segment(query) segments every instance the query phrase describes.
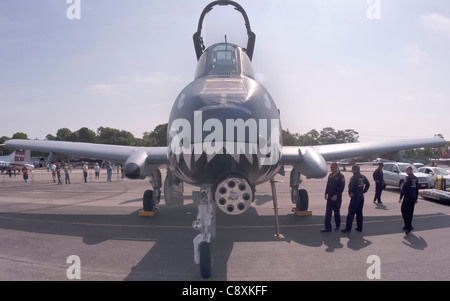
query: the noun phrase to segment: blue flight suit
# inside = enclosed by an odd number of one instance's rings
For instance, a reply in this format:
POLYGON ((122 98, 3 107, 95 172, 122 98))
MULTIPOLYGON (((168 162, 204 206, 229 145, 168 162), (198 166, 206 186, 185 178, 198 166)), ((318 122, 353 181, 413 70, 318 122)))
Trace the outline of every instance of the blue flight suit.
POLYGON ((363 217, 364 194, 369 190, 370 184, 368 180, 365 176, 358 172, 351 177, 348 189, 349 194, 351 198, 350 201, 346 223, 346 228, 342 232, 350 232, 351 230, 354 217, 356 214, 356 220, 357 224, 356 231, 362 231, 363 217))
POLYGON ((340 208, 342 203, 342 194, 345 187, 345 178, 339 171, 334 175, 331 173, 329 174, 326 188, 325 193, 327 196, 327 200, 325 218, 325 230, 330 231, 332 227, 331 222, 332 213, 334 212, 335 223, 337 230, 340 226, 341 222, 340 212, 340 208), (335 194, 338 198, 333 201, 332 198, 335 194))
POLYGON ((417 177, 411 173, 406 178, 401 190, 400 199, 404 198, 401 207, 402 216, 404 220, 405 226, 403 229, 409 231, 413 228, 412 223, 414 208, 418 198, 419 185, 417 177))

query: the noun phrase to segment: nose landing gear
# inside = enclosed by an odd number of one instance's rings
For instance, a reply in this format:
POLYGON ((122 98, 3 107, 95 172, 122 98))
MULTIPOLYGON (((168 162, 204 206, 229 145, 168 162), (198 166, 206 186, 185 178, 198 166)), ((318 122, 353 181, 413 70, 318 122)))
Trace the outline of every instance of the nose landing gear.
POLYGON ((207 188, 200 191, 193 191, 193 197, 194 203, 197 204, 198 208, 197 220, 192 224, 194 230, 201 231, 193 240, 194 248, 194 259, 195 263, 200 265, 200 273, 203 278, 210 278, 212 269, 212 259, 210 241, 211 237, 215 237, 215 208, 213 203, 212 205, 212 196, 211 189, 207 188))

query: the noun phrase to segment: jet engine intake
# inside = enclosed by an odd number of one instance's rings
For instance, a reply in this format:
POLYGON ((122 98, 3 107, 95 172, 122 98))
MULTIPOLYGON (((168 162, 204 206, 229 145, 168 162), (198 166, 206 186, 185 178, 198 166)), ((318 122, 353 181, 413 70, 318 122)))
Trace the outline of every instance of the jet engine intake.
POLYGON ((308 179, 315 178, 319 179, 325 177, 327 174, 327 165, 325 160, 322 155, 317 152, 317 151, 310 147, 284 147, 283 152, 283 160, 285 164, 289 164, 293 165, 296 169, 308 179))
POLYGON ((227 214, 232 215, 238 215, 246 211, 251 205, 254 199, 254 190, 250 183, 246 179, 242 177, 236 176, 228 176, 223 180, 219 182, 216 186, 214 194, 214 199, 217 205, 221 210, 227 214))
POLYGON ((152 174, 151 169, 147 162, 148 155, 144 150, 140 150, 135 152, 129 156, 125 163, 124 168, 124 173, 127 178, 134 179, 144 179, 152 174))
POLYGON ((326 162, 322 156, 311 148, 302 148, 301 153, 304 161, 299 164, 294 164, 295 169, 296 168, 304 175, 309 179, 312 178, 324 178, 327 174, 327 166, 326 162))

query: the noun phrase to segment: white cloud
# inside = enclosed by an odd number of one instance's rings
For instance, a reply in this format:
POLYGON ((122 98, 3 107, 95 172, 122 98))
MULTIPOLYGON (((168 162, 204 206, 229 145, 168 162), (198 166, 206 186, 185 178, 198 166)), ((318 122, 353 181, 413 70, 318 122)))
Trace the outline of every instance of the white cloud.
POLYGON ((97 92, 101 93, 112 94, 116 92, 116 90, 114 86, 113 85, 105 84, 97 84, 90 86, 85 90, 92 92, 97 92))
POLYGON ((421 20, 423 25, 434 32, 447 37, 450 38, 450 18, 441 15, 436 13, 426 15, 422 16, 421 20))
POLYGON ((416 44, 412 43, 404 47, 402 50, 403 55, 406 62, 410 64, 418 64, 428 62, 430 58, 429 57, 425 52, 421 50, 419 46, 416 44))

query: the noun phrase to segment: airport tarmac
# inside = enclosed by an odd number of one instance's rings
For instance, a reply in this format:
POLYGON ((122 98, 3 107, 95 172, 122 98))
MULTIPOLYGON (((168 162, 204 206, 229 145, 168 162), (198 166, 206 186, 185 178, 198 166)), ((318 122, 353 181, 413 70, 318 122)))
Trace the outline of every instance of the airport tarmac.
MULTIPOLYGON (((198 234, 191 226, 198 211, 192 202, 191 193, 193 187, 185 185, 185 205, 178 207, 166 207, 162 198, 159 212, 153 217, 138 216, 142 206, 141 198, 144 191, 150 187, 147 180, 122 180, 114 173, 112 182, 106 182, 106 172, 102 172, 100 182, 95 182, 91 171, 88 183, 82 183, 80 170, 73 170, 70 184, 55 185, 46 169, 34 171, 30 178, 31 184, 26 187, 21 175, 11 178, 7 175, 0 175, 0 280, 67 280, 78 271, 80 280, 161 280, 194 281, 203 280, 193 259, 193 238, 198 234)), ((270 184, 258 185, 254 205, 245 213, 238 216, 229 216, 217 210, 217 237, 212 241, 213 263, 212 280, 248 281, 347 280, 450 280, 450 205, 431 202, 419 198, 413 221, 414 231, 407 235, 402 230, 403 224, 400 209, 398 188, 387 188, 382 195, 383 204, 372 204, 375 187, 371 175, 376 166, 362 169, 372 185, 365 197, 363 231, 344 234, 339 231, 322 233, 325 208, 324 192, 326 179, 304 180, 302 188, 308 189, 312 216, 297 216, 292 213, 289 188, 289 171, 285 177, 277 175, 277 189, 280 231, 284 239, 275 238, 275 222, 270 184)), ((349 199, 346 188, 341 209, 342 228, 345 224, 349 199)), ((348 185, 351 172, 343 172, 348 185)))

